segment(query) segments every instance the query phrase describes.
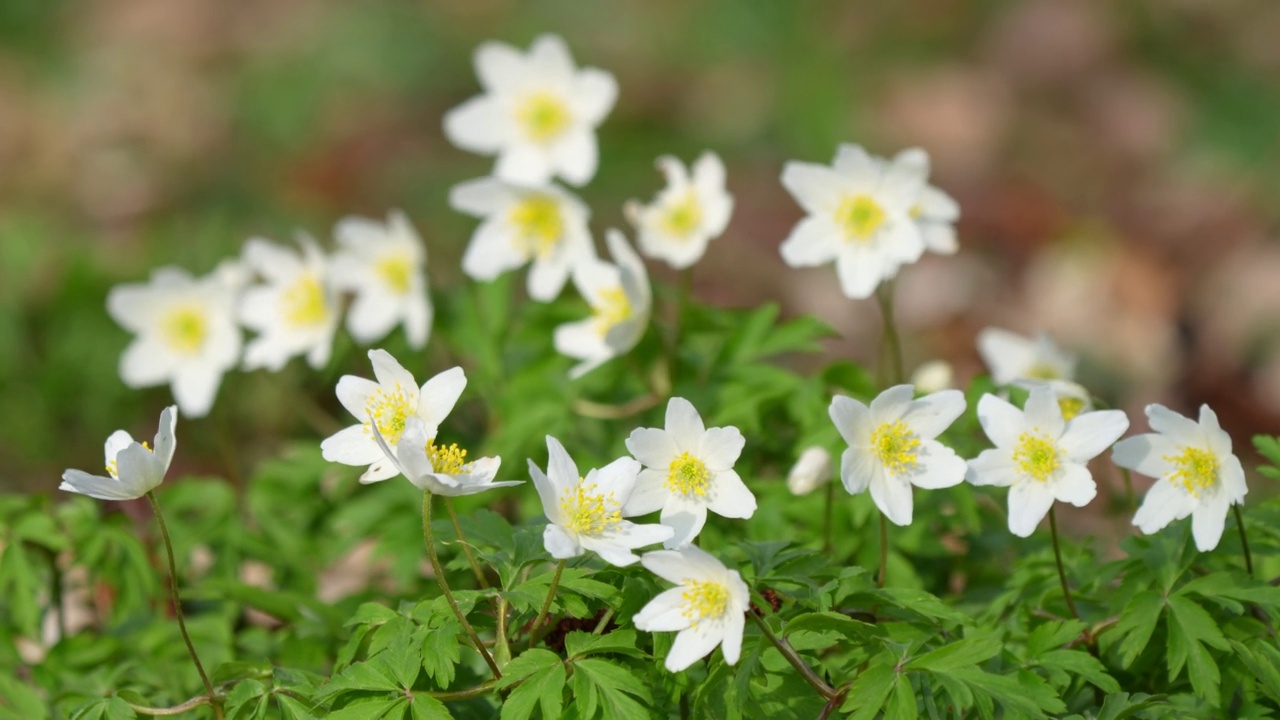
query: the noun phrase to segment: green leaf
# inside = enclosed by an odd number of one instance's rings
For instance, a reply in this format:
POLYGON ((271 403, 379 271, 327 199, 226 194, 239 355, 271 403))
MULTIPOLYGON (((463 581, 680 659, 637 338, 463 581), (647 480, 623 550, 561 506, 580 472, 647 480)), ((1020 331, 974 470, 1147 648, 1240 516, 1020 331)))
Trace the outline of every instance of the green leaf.
POLYGON ((412 720, 452 720, 453 717, 445 705, 438 700, 430 696, 422 694, 417 694, 409 700, 412 720))
POLYGON ((301 702, 292 697, 278 693, 275 697, 282 716, 282 720, 316 720, 317 717, 314 712, 301 702))
POLYGON ((909 678, 904 674, 898 674, 895 679, 893 690, 885 707, 885 720, 915 720, 918 716, 918 704, 909 678))
POLYGON ((974 666, 996 655, 1002 648, 1002 642, 996 637, 989 636, 978 638, 966 638, 941 647, 911 660, 905 667, 909 670, 924 670, 943 673, 959 668, 974 666))
POLYGON ((864 641, 876 632, 876 626, 849 617, 843 614, 835 612, 817 612, 801 614, 788 621, 784 629, 786 635, 802 632, 831 633, 854 641, 864 641))
POLYGON ((460 639, 461 627, 454 621, 446 621, 438 628, 421 627, 414 635, 419 638, 421 645, 421 660, 427 675, 442 689, 446 688, 453 682, 460 657, 460 639))
POLYGON ((604 653, 613 653, 637 656, 643 656, 642 652, 636 648, 637 633, 632 630, 618 630, 607 634, 599 635, 583 632, 571 632, 565 638, 565 650, 570 660, 590 655, 604 653))
POLYGON ((1119 692, 1120 687, 1117 681, 1107 673, 1104 665, 1096 658, 1088 653, 1075 650, 1060 649, 1045 651, 1030 656, 1043 667, 1057 669, 1080 677, 1106 692, 1119 692))
POLYGON ((354 615, 343 624, 344 628, 359 624, 380 625, 401 616, 395 611, 381 604, 372 602, 361 603, 354 615))
POLYGON ((1260 454, 1264 456, 1274 466, 1280 467, 1280 436, 1255 435, 1252 439, 1254 446, 1260 454))
POLYGON ((508 687, 525 678, 553 666, 562 664, 561 658, 551 651, 539 648, 535 648, 526 651, 512 660, 503 670, 502 678, 497 684, 498 689, 508 687))
POLYGON ((1230 640, 1231 645, 1236 655, 1245 665, 1267 695, 1274 700, 1280 700, 1280 670, 1275 662, 1276 658, 1266 651, 1280 655, 1278 651, 1265 640, 1258 643, 1258 654, 1246 644, 1235 640, 1230 640))
POLYGON ((1037 675, 1029 672, 1019 673, 1015 676, 987 673, 977 667, 955 669, 948 674, 967 684, 973 689, 984 693, 1002 706, 1007 713, 1013 712, 1034 717, 1044 717, 1046 713, 1060 714, 1066 711, 1066 706, 1049 685, 1037 675))
POLYGON ((227 695, 226 704, 228 720, 260 720, 265 714, 269 697, 267 686, 257 680, 247 679, 236 684, 227 695))
MULTIPOLYGON (((622 720, 645 720, 651 716, 645 705, 635 699, 650 702, 649 688, 642 684, 633 672, 610 661, 598 658, 587 658, 574 663, 574 691, 576 697, 583 683, 589 684, 593 694, 598 693, 599 703, 604 712, 604 718, 622 720)), ((592 717, 584 712, 583 718, 592 717)))
POLYGON ((508 696, 502 707, 501 720, 525 720, 531 717, 535 708, 540 707, 543 720, 550 720, 561 717, 563 702, 563 690, 566 683, 566 673, 564 665, 557 662, 530 675, 508 696))
MULTIPOLYGON (((125 700, 118 697, 111 697, 97 700, 79 710, 72 716, 72 720, 135 720, 137 715, 125 700)), ((49 716, 46 714, 30 716, 13 716, 14 720, 40 720, 49 716)))
POLYGON ((1115 635, 1123 638, 1119 646, 1122 667, 1128 669, 1147 646, 1163 610, 1165 601, 1158 593, 1149 590, 1137 594, 1130 601, 1121 615, 1113 631, 1115 635))
POLYGON ((1169 643, 1168 666, 1170 682, 1178 677, 1185 661, 1193 687, 1202 697, 1216 697, 1220 677, 1219 668, 1207 650, 1205 644, 1224 650, 1230 646, 1211 616, 1200 606, 1183 596, 1173 595, 1166 600, 1172 615, 1168 618, 1169 643))
POLYGON ((1028 638, 1026 651, 1028 658, 1033 659, 1048 651, 1061 648, 1079 636, 1086 626, 1083 622, 1076 620, 1070 620, 1061 622, 1052 621, 1044 623, 1034 629, 1028 638))
POLYGON ((853 712, 849 720, 870 720, 876 717, 895 685, 897 674, 894 669, 893 659, 886 663, 873 665, 857 676, 841 709, 845 712, 853 712))
POLYGON ((42 720, 50 716, 43 700, 37 692, 21 683, 14 677, 0 674, 0 720, 42 720))
POLYGON ((385 717, 389 720, 398 720, 403 717, 405 708, 409 699, 402 696, 390 699, 386 698, 368 698, 334 711, 326 716, 327 720, 381 720, 385 717))

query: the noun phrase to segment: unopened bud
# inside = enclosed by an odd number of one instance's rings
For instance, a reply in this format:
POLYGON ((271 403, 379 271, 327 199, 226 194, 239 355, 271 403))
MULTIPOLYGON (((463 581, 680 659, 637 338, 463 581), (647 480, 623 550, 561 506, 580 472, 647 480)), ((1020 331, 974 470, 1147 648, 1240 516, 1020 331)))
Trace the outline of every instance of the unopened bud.
POLYGON ((920 365, 912 375, 911 382, 919 393, 928 394, 952 388, 954 383, 954 373, 951 364, 944 360, 933 360, 920 365))
POLYGON ((812 446, 804 451, 790 471, 787 478, 788 489, 795 495, 805 495, 832 480, 832 461, 830 453, 822 447, 812 446))

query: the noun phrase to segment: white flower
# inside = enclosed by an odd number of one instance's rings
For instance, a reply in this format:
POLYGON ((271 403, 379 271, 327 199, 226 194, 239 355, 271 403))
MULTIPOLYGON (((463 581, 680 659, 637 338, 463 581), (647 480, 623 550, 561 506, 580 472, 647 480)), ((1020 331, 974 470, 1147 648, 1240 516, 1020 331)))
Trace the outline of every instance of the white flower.
POLYGON ((410 419, 417 418, 423 423, 426 439, 433 439, 440 424, 453 408, 466 385, 465 372, 458 366, 435 375, 419 388, 413 376, 383 349, 375 349, 368 352, 377 382, 351 375, 343 376, 337 384, 336 393, 341 403, 359 422, 336 433, 321 443, 323 457, 327 460, 355 466, 369 466, 359 482, 372 483, 394 477, 401 471, 391 460, 394 452, 385 455, 374 436, 375 427, 385 444, 394 451, 400 441, 410 419))
POLYGON ((622 507, 632 493, 641 464, 631 458, 620 458, 598 470, 592 469, 583 477, 559 441, 547 435, 549 457, 546 475, 530 459, 529 470, 549 522, 544 531, 544 545, 553 558, 564 559, 578 556, 588 549, 613 565, 626 566, 640 559, 631 550, 670 539, 674 531, 665 525, 638 525, 622 519, 622 507))
POLYGON ((832 459, 830 453, 824 448, 817 446, 811 446, 804 451, 789 472, 787 478, 787 487, 792 494, 799 495, 807 494, 831 481, 832 471, 832 459))
POLYGON ((884 515, 898 526, 910 525, 913 514, 912 485, 928 489, 951 487, 965 480, 966 462, 935 439, 963 413, 966 405, 963 394, 956 390, 945 390, 913 400, 914 387, 903 384, 885 390, 868 406, 851 398, 840 396, 833 397, 829 410, 832 421, 849 446, 841 457, 841 480, 850 495, 870 490, 872 499, 884 515))
POLYGON ((474 233, 462 260, 463 271, 476 280, 491 281, 500 274, 532 262, 528 280, 528 293, 533 299, 545 302, 552 300, 560 293, 574 266, 595 255, 587 223, 589 211, 579 199, 556 185, 532 186, 513 185, 494 178, 481 178, 455 186, 450 193, 449 203, 454 209, 484 219, 474 233))
POLYGON ((978 351, 990 371, 993 381, 998 385, 1009 385, 1021 380, 1069 381, 1074 379, 1076 360, 1075 356, 1059 348, 1047 334, 1041 334, 1035 338, 1025 337, 1000 328, 986 327, 977 336, 978 351))
POLYGON ((754 496, 732 468, 746 442, 736 427, 706 429, 696 409, 684 398, 672 397, 666 410, 665 429, 635 428, 626 441, 626 447, 645 468, 638 477, 635 489, 623 508, 623 516, 643 515, 661 509, 660 522, 675 529, 675 535, 665 543, 666 547, 680 547, 692 541, 704 526, 708 510, 729 518, 749 518, 754 514, 757 504, 754 496))
POLYGON ((249 239, 244 251, 244 262, 267 282, 248 288, 240 299, 239 316, 241 323, 260 334, 247 345, 244 362, 245 369, 265 368, 277 372, 293 357, 305 353, 312 368, 321 368, 328 362, 334 333, 339 322, 337 300, 327 277, 327 260, 312 238, 301 233, 298 238, 301 254, 260 238, 249 239))
POLYGON ((457 147, 485 155, 498 155, 494 175, 513 183, 541 184, 558 175, 577 187, 589 181, 597 171, 598 153, 594 131, 614 105, 618 90, 612 74, 595 68, 577 69, 563 39, 554 35, 542 35, 535 39, 527 55, 505 43, 487 42, 477 48, 474 59, 476 71, 485 94, 473 98, 448 112, 444 119, 445 134, 457 147))
POLYGON ((954 370, 951 364, 945 360, 937 359, 922 364, 916 368, 911 377, 911 384, 915 386, 918 392, 929 393, 954 388, 954 370))
POLYGON ((1009 530, 1019 537, 1029 536, 1057 499, 1083 508, 1096 496, 1096 485, 1087 467, 1088 461, 1111 446, 1128 428, 1128 420, 1122 411, 1110 410, 1082 413, 1065 422, 1055 396, 1046 386, 1032 389, 1024 411, 993 395, 984 395, 978 404, 978 417, 987 435, 996 447, 982 452, 978 458, 970 461, 966 479, 975 485, 1009 486, 1009 530))
POLYGON ((236 286, 224 281, 221 270, 197 279, 175 266, 154 270, 148 283, 113 287, 107 298, 107 310, 115 321, 137 335, 120 358, 119 373, 127 386, 137 388, 170 383, 174 398, 184 414, 200 418, 209 412, 223 374, 239 362, 243 336, 235 321, 236 286))
POLYGON ((1226 515, 1231 505, 1242 504, 1248 490, 1240 461, 1232 452, 1232 438, 1220 428, 1216 414, 1206 405, 1202 405, 1198 423, 1158 404, 1145 407, 1150 426, 1156 432, 1136 436, 1117 443, 1113 450, 1112 459, 1117 465, 1156 479, 1132 522, 1146 534, 1154 533, 1174 521, 1192 515, 1192 530, 1198 550, 1209 551, 1218 545, 1224 528, 1226 515))
POLYGON ((522 484, 523 481, 493 481, 500 465, 500 457, 485 457, 470 462, 466 460, 467 451, 454 444, 439 447, 434 440, 434 429, 429 433, 427 425, 419 418, 411 417, 407 421, 395 449, 386 443, 377 425, 373 426, 373 437, 385 455, 401 474, 422 491, 450 497, 475 494, 494 488, 522 484))
POLYGON ((633 617, 637 629, 650 632, 677 631, 677 636, 665 660, 665 668, 678 673, 720 645, 726 664, 733 665, 739 659, 746 613, 749 607, 749 590, 737 571, 729 570, 717 559, 695 546, 687 546, 678 550, 666 550, 647 553, 641 559, 642 564, 653 573, 678 586, 660 593, 633 617))
POLYGON ((142 497, 162 482, 171 462, 176 447, 175 432, 177 408, 171 405, 162 411, 153 448, 144 443, 137 443, 125 430, 117 430, 105 442, 105 468, 109 477, 94 475, 74 469, 64 471, 59 489, 105 500, 129 500, 142 497))
POLYGON ((338 222, 334 234, 340 249, 331 260, 332 278, 337 289, 351 291, 355 295, 347 316, 347 328, 358 343, 367 344, 382 339, 398 324, 403 323, 410 348, 422 348, 429 337, 433 316, 424 270, 426 251, 421 239, 403 212, 393 210, 385 223, 359 217, 347 217, 338 222))
POLYGON ((649 280, 643 263, 618 230, 611 230, 606 233, 606 240, 616 265, 593 258, 584 259, 573 270, 574 284, 592 308, 592 316, 584 320, 563 324, 555 328, 554 343, 557 352, 583 361, 570 370, 570 378, 577 378, 610 359, 629 352, 640 340, 648 327, 652 302, 649 280))
POLYGON ((834 261, 843 292, 850 298, 868 298, 880 283, 895 276, 900 266, 917 261, 925 249, 920 229, 910 215, 921 199, 924 180, 917 168, 910 165, 891 164, 870 156, 859 146, 846 144, 840 147, 832 167, 803 162, 788 162, 784 169, 781 181, 808 214, 793 230, 780 249, 784 260, 793 267, 815 266, 834 261))
POLYGON ((638 231, 638 244, 644 255, 664 260, 676 269, 686 268, 697 262, 705 253, 708 243, 723 233, 729 221, 733 207, 733 198, 725 189, 725 166, 714 152, 704 152, 692 166, 692 176, 678 159, 666 155, 657 159, 657 166, 666 177, 667 185, 648 206, 633 202, 627 205, 627 215, 638 231))
MULTIPOLYGON (((940 254, 954 254, 959 249, 954 226, 960 215, 960 208, 954 199, 933 185, 924 184, 918 202, 910 208, 909 216, 915 221, 927 250, 940 254)), ((890 174, 916 172, 922 181, 926 181, 930 172, 930 163, 928 155, 922 148, 912 148, 898 153, 890 162, 890 174)))

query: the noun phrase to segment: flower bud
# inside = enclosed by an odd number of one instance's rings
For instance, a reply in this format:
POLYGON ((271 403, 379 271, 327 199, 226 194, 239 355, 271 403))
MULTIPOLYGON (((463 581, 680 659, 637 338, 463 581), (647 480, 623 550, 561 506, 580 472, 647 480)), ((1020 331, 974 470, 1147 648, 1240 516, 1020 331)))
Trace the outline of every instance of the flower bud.
POLYGON ((787 478, 788 489, 795 495, 803 495, 811 492, 832 479, 832 462, 830 453, 822 447, 812 446, 805 450, 790 471, 787 478))
POLYGON ((927 362, 919 366, 912 375, 911 382, 920 394, 930 394, 938 391, 952 388, 954 383, 954 373, 951 364, 944 360, 939 359, 927 362))

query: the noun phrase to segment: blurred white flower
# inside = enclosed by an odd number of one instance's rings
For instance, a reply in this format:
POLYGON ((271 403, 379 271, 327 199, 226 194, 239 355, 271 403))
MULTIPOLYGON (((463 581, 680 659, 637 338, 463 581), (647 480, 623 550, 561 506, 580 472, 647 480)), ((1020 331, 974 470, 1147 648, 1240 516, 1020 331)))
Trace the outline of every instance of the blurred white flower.
POLYGON ((873 294, 880 283, 895 276, 900 266, 918 261, 925 248, 920 228, 911 216, 912 210, 920 203, 925 180, 918 166, 906 163, 891 163, 869 156, 859 145, 840 145, 832 167, 802 162, 788 162, 782 174, 782 182, 808 214, 793 230, 780 248, 783 259, 793 267, 818 266, 834 261, 843 292, 850 298, 866 298, 873 294))
POLYGON ((964 395, 957 390, 944 390, 914 400, 914 387, 905 384, 888 388, 868 406, 852 398, 836 395, 830 404, 829 413, 838 431, 849 445, 841 460, 841 480, 849 494, 858 494, 868 489, 875 504, 888 519, 900 526, 910 525, 913 515, 912 485, 927 489, 952 487, 965 479, 966 463, 953 451, 934 439, 944 431, 963 413, 966 405, 964 395))
POLYGON ((435 444, 433 428, 429 429, 419 417, 409 417, 397 444, 394 448, 387 444, 377 424, 372 426, 373 438, 388 459, 405 478, 422 491, 450 497, 476 494, 494 488, 522 484, 523 481, 493 481, 500 466, 500 457, 484 457, 474 461, 466 461, 467 451, 454 444, 444 446, 435 444))
POLYGON ((954 370, 951 364, 945 360, 937 359, 922 364, 916 368, 911 377, 911 384, 915 386, 917 391, 925 394, 953 388, 954 384, 954 370))
POLYGON ((657 165, 666 178, 667 186, 646 206, 633 201, 626 205, 627 216, 637 229, 639 249, 647 256, 663 260, 676 269, 689 268, 705 254, 709 242, 722 234, 727 226, 733 209, 733 199, 725 187, 725 168, 720 158, 714 152, 704 152, 692 166, 692 176, 678 159, 668 155, 658 158, 657 165))
POLYGON ((1096 485, 1087 466, 1088 461, 1110 447, 1128 428, 1128 419, 1121 410, 1083 412, 1066 422, 1055 395, 1048 387, 1040 386, 1032 389, 1024 411, 991 394, 984 395, 978 403, 978 417, 986 434, 996 447, 982 452, 979 457, 970 461, 966 479, 973 485, 1010 486, 1008 517, 1009 530, 1019 537, 1028 537, 1058 499, 1082 508, 1096 496, 1096 485))
POLYGON ((321 443, 322 455, 327 460, 355 466, 369 466, 360 479, 361 483, 373 483, 395 477, 400 471, 393 461, 396 449, 409 419, 416 418, 423 423, 426 440, 433 439, 440 425, 453 408, 467 383, 463 368, 455 367, 435 375, 419 388, 413 376, 385 350, 375 349, 368 352, 377 382, 351 375, 342 376, 336 387, 336 394, 341 403, 359 422, 336 433, 321 443), (392 452, 384 453, 374 434, 375 429, 392 452))
POLYGON ((473 60, 484 93, 447 112, 444 118, 445 134, 457 147, 484 155, 498 155, 493 175, 511 182, 536 185, 546 183, 556 174, 577 187, 589 181, 597 171, 598 151, 594 131, 615 104, 618 85, 610 73, 594 68, 576 68, 564 40, 554 35, 537 36, 527 54, 507 44, 490 41, 478 46, 473 60))
POLYGON ((455 210, 483 219, 471 239, 462 259, 462 268, 471 278, 487 281, 527 263, 532 263, 528 279, 528 292, 533 299, 545 302, 556 299, 576 264, 595 256, 588 224, 589 210, 577 197, 555 185, 533 186, 514 185, 495 178, 482 178, 457 185, 450 192, 449 203, 455 210))
POLYGON ((582 361, 569 372, 571 378, 578 378, 608 360, 628 352, 640 341, 648 326, 652 303, 651 290, 647 273, 642 262, 618 230, 609 230, 606 234, 606 241, 616 264, 611 264, 592 257, 581 262, 573 269, 573 279, 578 290, 591 307, 593 316, 584 320, 563 324, 555 328, 554 343, 557 352, 582 361))
POLYGON ((162 410, 153 449, 146 443, 137 443, 125 430, 117 430, 105 442, 105 466, 108 476, 93 475, 76 469, 69 469, 64 472, 59 489, 82 494, 99 499, 120 501, 140 498, 162 482, 171 462, 176 446, 175 431, 178 408, 171 406, 162 410))
POLYGON ((831 481, 833 473, 832 460, 830 453, 824 448, 817 446, 813 446, 804 450, 795 464, 788 473, 787 480, 787 487, 792 494, 799 495, 807 494, 831 481))
POLYGON ((1058 347, 1048 335, 1043 333, 1032 339, 1000 328, 988 327, 980 331, 976 340, 979 353, 987 366, 996 385, 1008 385, 1020 380, 1074 380, 1076 357, 1058 347))
POLYGON ((1199 551, 1212 551, 1219 543, 1231 504, 1242 504, 1248 490, 1242 465, 1232 451, 1232 438, 1220 427, 1216 414, 1206 405, 1202 405, 1198 423, 1158 404, 1145 407, 1150 426, 1155 432, 1128 438, 1114 445, 1112 459, 1117 465, 1156 479, 1132 521, 1146 535, 1166 527, 1171 522, 1192 515, 1192 532, 1199 551))
POLYGON ((425 345, 429 336, 433 317, 424 270, 426 250, 421 239, 405 214, 397 210, 390 212, 385 223, 360 217, 348 217, 339 221, 334 232, 339 249, 331 260, 331 276, 336 288, 355 293, 347 317, 347 328, 358 343, 365 344, 381 340, 398 324, 403 323, 409 346, 416 349, 425 345))
POLYGON ((591 469, 584 478, 559 441, 547 435, 549 457, 546 475, 530 460, 527 464, 549 522, 544 531, 544 543, 547 551, 556 559, 576 557, 588 549, 615 566, 627 566, 639 560, 632 550, 669 539, 674 531, 665 525, 639 525, 622 519, 622 508, 632 493, 641 464, 631 458, 620 458, 598 470, 591 469))
POLYGON ((749 590, 738 571, 728 569, 717 559, 695 546, 687 546, 677 550, 666 550, 647 553, 641 559, 642 564, 653 573, 678 586, 660 593, 633 617, 637 629, 650 632, 677 631, 677 636, 665 660, 665 667, 672 672, 679 672, 720 646, 726 663, 732 666, 739 659, 746 614, 749 608, 749 590))
POLYGON ((240 361, 242 335, 235 318, 237 288, 223 274, 221 269, 201 278, 194 278, 181 268, 165 267, 154 270, 148 283, 116 286, 107 294, 107 311, 116 322, 137 335, 121 356, 119 367, 121 378, 129 387, 138 388, 170 383, 174 399, 185 415, 200 418, 209 412, 223 375, 240 361))
POLYGON ((629 517, 661 510, 660 522, 675 529, 675 535, 665 543, 666 547, 680 547, 692 541, 704 526, 708 510, 729 518, 750 518, 758 507, 755 497, 732 468, 746 442, 736 427, 706 428, 696 409, 684 398, 672 397, 667 405, 665 429, 635 428, 626 441, 626 447, 643 466, 634 490, 623 509, 623 515, 629 517))
MULTIPOLYGON (((954 254, 959 248, 954 226, 960 215, 960 209, 955 200, 935 186, 926 184, 923 188, 917 203, 910 208, 909 215, 915 221, 927 250, 940 254, 954 254)), ((926 181, 930 173, 930 162, 928 154, 921 148, 912 148, 898 153, 890 162, 889 174, 917 173, 926 181)))
POLYGON ((294 356, 305 354, 312 368, 322 368, 329 360, 333 338, 339 319, 336 295, 327 275, 328 261, 313 239, 303 233, 298 236, 301 253, 260 238, 249 239, 244 251, 244 262, 266 282, 249 287, 241 297, 238 314, 241 324, 260 333, 246 347, 244 362, 245 369, 265 368, 277 372, 294 356))

